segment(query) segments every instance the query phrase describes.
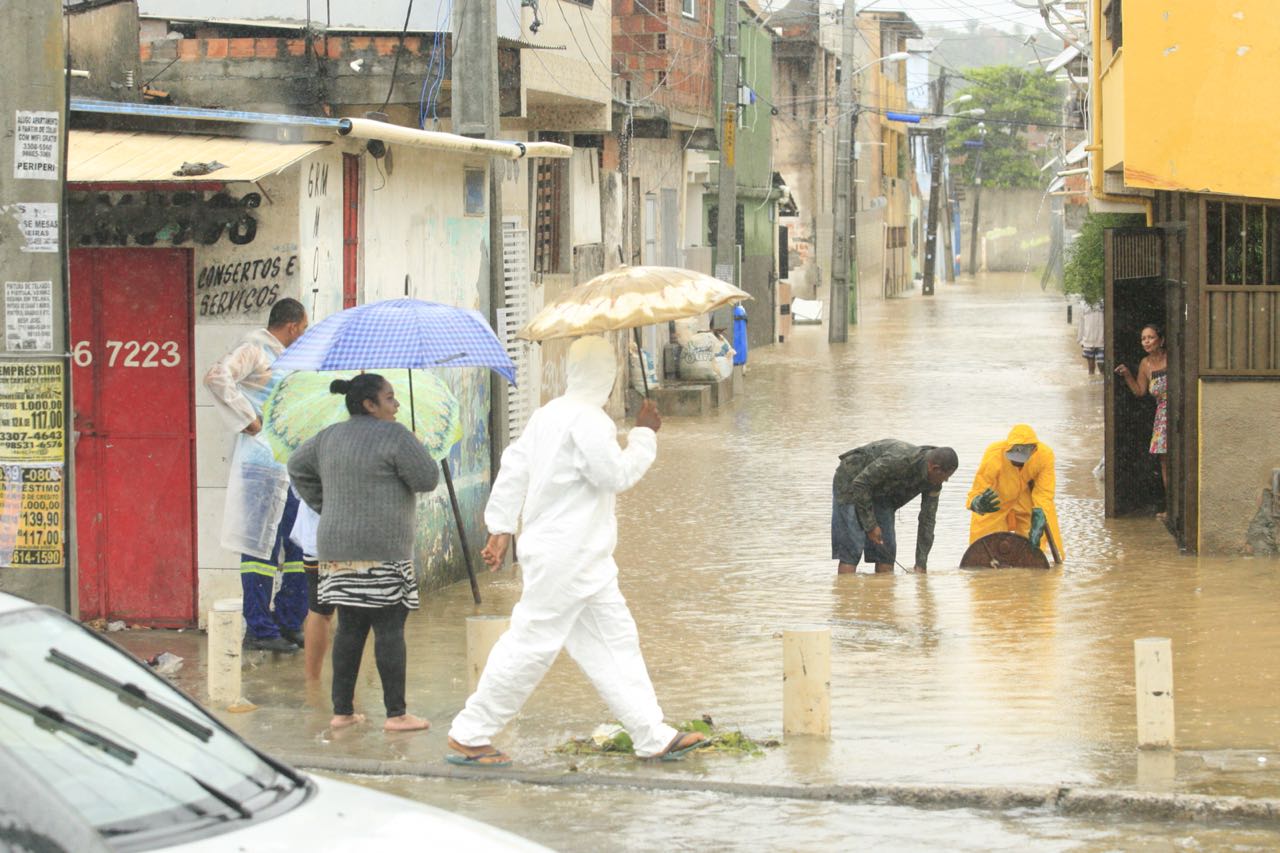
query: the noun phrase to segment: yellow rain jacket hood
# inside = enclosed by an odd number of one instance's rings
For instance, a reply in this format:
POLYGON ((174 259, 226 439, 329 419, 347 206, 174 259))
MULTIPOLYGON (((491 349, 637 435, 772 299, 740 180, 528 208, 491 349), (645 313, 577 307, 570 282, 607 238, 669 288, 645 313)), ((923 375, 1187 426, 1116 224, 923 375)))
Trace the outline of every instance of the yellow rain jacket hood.
MULTIPOLYGON (((1029 535, 1032 509, 1038 507, 1045 512, 1049 531, 1058 547, 1059 554, 1065 556, 1065 547, 1060 534, 1054 501, 1056 488, 1055 459, 1053 449, 1040 441, 1030 425, 1020 424, 1013 427, 1006 438, 988 446, 979 465, 973 485, 966 498, 966 506, 970 505, 974 498, 990 487, 999 497, 1001 507, 998 511, 984 515, 971 513, 970 543, 992 533, 1013 532, 1023 536, 1029 535), (1019 444, 1036 444, 1036 449, 1020 469, 1005 457, 1005 452, 1019 444)), ((1050 550, 1045 538, 1041 543, 1042 550, 1050 550)))

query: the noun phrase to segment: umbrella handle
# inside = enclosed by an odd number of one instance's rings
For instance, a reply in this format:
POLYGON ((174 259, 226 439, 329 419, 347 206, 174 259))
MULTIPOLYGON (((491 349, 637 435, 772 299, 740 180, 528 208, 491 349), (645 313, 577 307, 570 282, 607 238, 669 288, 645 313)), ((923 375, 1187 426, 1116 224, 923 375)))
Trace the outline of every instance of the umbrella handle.
POLYGON ((405 369, 408 377, 409 401, 411 424, 410 432, 416 434, 416 408, 414 404, 414 398, 412 369, 405 369))
POLYGON ((638 353, 638 359, 644 390, 644 398, 649 399, 650 393, 647 378, 647 369, 643 359, 643 352, 639 327, 634 327, 633 330, 638 353))
POLYGON ((481 604, 481 598, 462 521, 462 519, 449 464, 446 458, 440 460, 455 520, 473 597, 475 604, 481 604))

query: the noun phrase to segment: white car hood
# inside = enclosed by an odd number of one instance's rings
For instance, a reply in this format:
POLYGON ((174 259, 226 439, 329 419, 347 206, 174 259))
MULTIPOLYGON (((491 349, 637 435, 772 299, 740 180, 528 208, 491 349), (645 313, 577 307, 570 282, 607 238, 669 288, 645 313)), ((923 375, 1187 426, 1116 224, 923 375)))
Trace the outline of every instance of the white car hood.
POLYGON ((498 828, 436 808, 332 779, 309 776, 318 790, 307 802, 278 817, 249 824, 243 828, 163 849, 193 853, 227 853, 231 851, 251 851, 257 853, 280 851, 316 853, 326 851, 463 850, 473 853, 484 851, 523 851, 549 853, 549 849, 498 828))

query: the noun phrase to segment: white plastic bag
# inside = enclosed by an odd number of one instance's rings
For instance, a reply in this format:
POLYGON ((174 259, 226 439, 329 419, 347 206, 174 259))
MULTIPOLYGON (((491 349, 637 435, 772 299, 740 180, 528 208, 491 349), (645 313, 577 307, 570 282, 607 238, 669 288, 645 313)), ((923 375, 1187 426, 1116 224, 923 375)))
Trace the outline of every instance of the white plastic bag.
POLYGON ((630 358, 630 373, 631 385, 634 390, 641 394, 645 393, 644 379, 641 374, 641 354, 645 365, 645 376, 650 390, 658 388, 660 383, 653 356, 646 350, 638 350, 634 342, 629 346, 630 358))
POLYGON ((736 352, 725 338, 717 336, 720 346, 717 352, 715 362, 718 374, 720 379, 724 379, 728 378, 732 375, 733 365, 733 359, 736 352))
POLYGON ((721 369, 716 362, 721 356, 723 342, 709 331, 696 333, 681 347, 678 370, 679 377, 684 380, 714 382, 722 378, 721 369))

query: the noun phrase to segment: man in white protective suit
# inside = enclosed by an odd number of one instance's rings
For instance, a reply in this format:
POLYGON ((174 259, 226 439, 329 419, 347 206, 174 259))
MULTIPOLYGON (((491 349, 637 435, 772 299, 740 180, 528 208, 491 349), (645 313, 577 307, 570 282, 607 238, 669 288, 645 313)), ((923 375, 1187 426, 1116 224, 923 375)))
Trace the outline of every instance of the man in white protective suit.
POLYGON ((707 743, 702 733, 680 733, 665 723, 644 663, 633 618, 619 589, 613 553, 617 539, 615 495, 635 485, 654 461, 661 419, 654 403, 645 400, 623 450, 618 444, 616 425, 602 408, 612 392, 618 367, 612 346, 599 336, 575 340, 568 354, 567 391, 535 412, 517 440, 505 450, 484 516, 490 535, 482 555, 492 571, 501 566, 518 522, 523 521, 518 549, 523 573, 523 594, 512 611, 510 628, 493 647, 475 692, 451 725, 447 761, 460 765, 507 766, 511 758, 492 746, 491 739, 517 714, 563 647, 573 657, 630 735, 637 757, 675 759, 707 743))

